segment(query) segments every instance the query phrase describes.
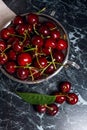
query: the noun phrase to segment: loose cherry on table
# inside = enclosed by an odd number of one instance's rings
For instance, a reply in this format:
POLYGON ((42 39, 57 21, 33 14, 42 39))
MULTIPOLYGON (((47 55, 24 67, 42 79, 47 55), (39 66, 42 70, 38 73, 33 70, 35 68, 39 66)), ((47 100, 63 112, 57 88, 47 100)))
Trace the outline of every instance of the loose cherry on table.
POLYGON ((78 101, 78 96, 74 93, 68 93, 66 97, 67 104, 68 103, 72 105, 76 104, 78 101))
POLYGON ((54 116, 58 113, 59 109, 57 105, 53 103, 53 104, 48 105, 44 104, 46 105, 37 105, 36 107, 36 111, 40 113, 45 113, 51 116, 54 116))
POLYGON ((54 96, 55 94, 56 98, 55 102, 61 104, 65 102, 66 101, 66 97, 63 93, 56 91, 55 93, 54 91, 54 96))
POLYGON ((61 83, 59 88, 61 92, 66 93, 70 92, 71 87, 71 83, 69 81, 65 81, 61 83))
POLYGON ((57 114, 59 110, 58 106, 57 105, 53 103, 53 104, 48 105, 47 108, 46 112, 48 115, 53 116, 57 114))
POLYGON ((36 111, 40 113, 45 113, 46 111, 46 105, 36 105, 36 111))

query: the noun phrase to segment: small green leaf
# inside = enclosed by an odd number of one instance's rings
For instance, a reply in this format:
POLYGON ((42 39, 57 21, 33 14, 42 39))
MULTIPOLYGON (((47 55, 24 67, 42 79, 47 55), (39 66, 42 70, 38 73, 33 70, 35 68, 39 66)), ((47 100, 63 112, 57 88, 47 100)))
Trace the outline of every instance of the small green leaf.
POLYGON ((26 92, 28 93, 24 92, 26 93, 22 92, 18 92, 15 94, 18 94, 22 99, 28 103, 35 105, 36 104, 50 104, 54 102, 56 97, 57 96, 53 96, 41 94, 34 93, 30 93, 26 92))

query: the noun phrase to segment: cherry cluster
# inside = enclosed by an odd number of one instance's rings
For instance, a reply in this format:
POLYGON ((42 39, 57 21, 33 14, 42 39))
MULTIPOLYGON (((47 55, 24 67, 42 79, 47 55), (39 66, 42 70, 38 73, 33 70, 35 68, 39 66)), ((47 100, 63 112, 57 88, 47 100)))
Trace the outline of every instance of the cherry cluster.
POLYGON ((52 92, 54 93, 51 95, 55 95, 56 96, 55 103, 48 105, 47 104, 43 105, 37 105, 36 108, 37 112, 41 113, 45 113, 46 111, 46 114, 53 116, 57 114, 59 110, 58 104, 61 104, 65 102, 65 101, 69 104, 73 105, 77 103, 78 101, 78 96, 74 93, 72 93, 70 92, 71 88, 71 83, 69 81, 66 81, 62 82, 59 86, 59 91, 52 92))
POLYGON ((23 16, 16 16, 11 22, 11 24, 4 28, 0 31, 0 65, 4 68, 6 72, 21 80, 29 80, 34 81, 32 80, 42 79, 42 78, 52 74, 53 73, 61 66, 65 58, 68 46, 67 41, 65 34, 62 35, 61 32, 60 27, 54 22, 48 19, 47 21, 40 20, 39 15, 34 13, 30 13, 23 16))

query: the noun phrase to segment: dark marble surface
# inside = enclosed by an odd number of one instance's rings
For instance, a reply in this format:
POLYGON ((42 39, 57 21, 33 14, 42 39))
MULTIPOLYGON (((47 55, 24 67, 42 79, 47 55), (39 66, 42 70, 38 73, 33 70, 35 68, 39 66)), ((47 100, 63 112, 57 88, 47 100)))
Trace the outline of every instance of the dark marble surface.
MULTIPOLYGON (((26 0, 27 6, 26 4, 26 9, 22 3, 17 7, 23 8, 21 7, 25 8, 25 12, 41 10, 40 9, 45 6, 47 8, 45 12, 44 13, 51 15, 55 18, 60 21, 65 28, 69 36, 70 42, 70 51, 69 60, 70 60, 74 61, 80 65, 80 69, 78 70, 72 67, 67 68, 67 69, 63 68, 61 72, 53 78, 46 82, 41 83, 36 85, 32 85, 22 84, 15 82, 9 79, 4 75, 0 72, 0 130, 87 130, 87 4, 86 0, 73 0, 72 2, 69 0, 34 0, 30 1, 26 0), (24 102, 13 92, 16 90, 21 90, 29 92, 31 91, 35 91, 41 93, 48 94, 54 90, 57 90, 58 85, 60 81, 64 81, 67 80, 71 82, 72 86, 72 87, 71 91, 76 93, 78 95, 79 99, 78 103, 75 105, 70 105, 66 103, 63 104, 59 106, 59 112, 56 116, 52 117, 45 114, 40 114, 36 113, 31 105, 24 102)), ((23 13, 23 10, 18 9, 18 14, 23 13)), ((11 3, 16 0, 12 0, 12 2, 10 0, 10 4, 14 7, 15 6, 11 3)), ((15 9, 13 10, 17 10, 17 8, 15 9)))

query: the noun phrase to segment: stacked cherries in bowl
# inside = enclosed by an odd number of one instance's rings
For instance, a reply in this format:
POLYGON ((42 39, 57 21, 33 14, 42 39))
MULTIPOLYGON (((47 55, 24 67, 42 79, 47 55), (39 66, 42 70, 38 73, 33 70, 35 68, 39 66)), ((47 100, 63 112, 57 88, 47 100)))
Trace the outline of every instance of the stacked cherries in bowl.
POLYGON ((56 20, 50 16, 43 14, 29 13, 21 16, 17 16, 4 27, 0 32, 0 68, 3 73, 10 78, 16 81, 23 83, 29 83, 27 84, 38 83, 44 81, 52 77, 60 71, 64 65, 67 58, 69 48, 69 44, 67 35, 64 29, 60 23, 56 20))

